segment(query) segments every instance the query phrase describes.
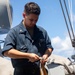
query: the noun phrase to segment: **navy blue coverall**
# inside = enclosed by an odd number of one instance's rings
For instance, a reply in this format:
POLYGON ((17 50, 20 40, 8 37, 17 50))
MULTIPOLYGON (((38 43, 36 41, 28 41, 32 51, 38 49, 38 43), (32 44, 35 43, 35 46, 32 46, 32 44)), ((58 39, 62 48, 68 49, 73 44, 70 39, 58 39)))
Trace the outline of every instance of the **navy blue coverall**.
MULTIPOLYGON (((38 26, 35 25, 34 30, 33 38, 32 39, 27 30, 22 23, 22 21, 20 24, 10 30, 8 34, 5 39, 4 48, 3 46, 2 54, 4 54, 4 52, 13 48, 20 51, 25 52, 34 53, 40 56, 42 56, 48 48, 52 48, 53 50, 52 44, 51 46, 51 42, 47 33, 46 30, 45 31, 42 27, 38 26)), ((35 62, 32 63, 31 61, 30 63, 28 59, 23 59, 25 58, 21 59, 12 59, 11 57, 12 64, 15 70, 14 75, 40 75, 39 72, 40 74, 39 67, 39 61, 35 62)))

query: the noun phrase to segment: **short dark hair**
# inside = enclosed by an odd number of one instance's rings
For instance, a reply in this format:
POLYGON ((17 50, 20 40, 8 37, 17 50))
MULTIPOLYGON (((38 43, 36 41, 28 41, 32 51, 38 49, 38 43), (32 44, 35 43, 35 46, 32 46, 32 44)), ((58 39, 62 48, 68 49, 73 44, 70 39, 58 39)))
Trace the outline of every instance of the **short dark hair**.
POLYGON ((27 3, 24 7, 24 12, 27 14, 33 14, 40 15, 40 7, 38 6, 39 5, 33 2, 31 2, 27 3))

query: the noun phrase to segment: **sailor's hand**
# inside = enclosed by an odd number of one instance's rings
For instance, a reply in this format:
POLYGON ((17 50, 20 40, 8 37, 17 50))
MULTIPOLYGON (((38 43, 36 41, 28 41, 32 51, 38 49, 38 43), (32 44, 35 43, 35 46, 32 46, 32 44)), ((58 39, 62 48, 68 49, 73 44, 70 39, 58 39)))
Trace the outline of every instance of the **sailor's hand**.
POLYGON ((47 62, 48 58, 48 56, 47 55, 43 55, 40 59, 41 64, 45 64, 47 62))
POLYGON ((34 62, 40 60, 40 58, 37 54, 31 53, 29 55, 29 60, 30 62, 34 62))

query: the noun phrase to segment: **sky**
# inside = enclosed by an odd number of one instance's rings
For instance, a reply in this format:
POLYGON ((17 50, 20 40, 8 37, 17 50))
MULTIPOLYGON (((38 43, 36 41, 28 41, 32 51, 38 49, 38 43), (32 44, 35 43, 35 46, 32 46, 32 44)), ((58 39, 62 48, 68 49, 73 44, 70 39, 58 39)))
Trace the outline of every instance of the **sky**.
MULTIPOLYGON (((22 14, 24 9, 24 5, 28 2, 35 2, 39 5, 41 9, 41 13, 39 17, 39 19, 37 23, 37 25, 38 25, 44 28, 47 32, 51 40, 52 45, 54 49, 53 51, 53 55, 54 54, 66 57, 71 57, 72 53, 73 55, 75 51, 71 44, 71 43, 68 33, 65 22, 62 11, 60 5, 59 0, 9 0, 11 5, 13 9, 13 19, 11 28, 15 27, 17 25, 21 22, 23 18, 22 14)), ((70 16, 71 14, 72 16, 71 20, 73 25, 73 30, 75 27, 75 7, 74 9, 75 5, 75 0, 66 0, 70 16), (70 8, 69 1, 72 1, 72 9, 70 8)), ((0 39, 1 41, 1 39, 3 40, 6 36, 6 34, 3 35, 0 35, 1 36, 0 39)))

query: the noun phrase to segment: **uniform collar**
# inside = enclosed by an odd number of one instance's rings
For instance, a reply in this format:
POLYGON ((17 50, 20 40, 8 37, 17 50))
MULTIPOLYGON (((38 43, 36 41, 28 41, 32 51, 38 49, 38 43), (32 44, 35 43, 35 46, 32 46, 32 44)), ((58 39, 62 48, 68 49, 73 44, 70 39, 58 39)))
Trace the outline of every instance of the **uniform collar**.
MULTIPOLYGON (((25 34, 27 38, 31 39, 31 38, 26 28, 23 24, 21 21, 20 26, 19 34, 25 34)), ((36 40, 38 37, 39 39, 39 33, 40 33, 39 29, 35 24, 34 30, 34 34, 33 37, 34 35, 33 39, 36 40), (37 34, 36 35, 36 33, 37 33, 37 34)))
POLYGON ((19 33, 21 34, 25 34, 27 32, 26 28, 23 24, 21 20, 20 27, 19 33))
POLYGON ((24 34, 26 38, 30 39, 31 40, 32 40, 31 37, 28 32, 26 28, 21 21, 20 26, 19 34, 24 34))

